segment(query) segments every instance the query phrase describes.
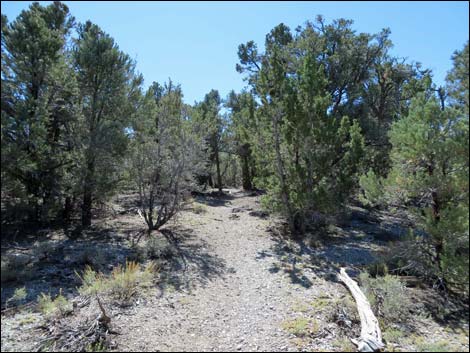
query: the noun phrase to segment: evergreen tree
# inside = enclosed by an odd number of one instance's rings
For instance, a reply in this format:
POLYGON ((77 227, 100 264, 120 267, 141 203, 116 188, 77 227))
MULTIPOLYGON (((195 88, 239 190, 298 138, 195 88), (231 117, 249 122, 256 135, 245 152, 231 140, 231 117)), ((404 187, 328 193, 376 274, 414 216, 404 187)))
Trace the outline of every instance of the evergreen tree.
POLYGON ((453 283, 468 283, 468 137, 468 118, 461 115, 458 110, 449 107, 443 110, 435 97, 427 100, 422 96, 413 101, 408 116, 394 124, 390 133, 390 138, 393 146, 391 156, 393 163, 389 184, 400 191, 400 198, 411 199, 424 213, 420 215, 421 225, 429 236, 433 246, 431 265, 435 267, 434 273, 441 279, 453 283))
MULTIPOLYGON (((469 259, 468 255, 469 231, 468 213, 469 209, 469 127, 468 104, 468 77, 463 73, 468 66, 468 43, 466 58, 464 50, 454 55, 454 67, 448 75, 448 90, 450 94, 450 105, 445 105, 445 92, 443 88, 437 89, 438 97, 431 94, 432 88, 413 99, 407 116, 393 124, 389 134, 392 146, 391 153, 392 168, 386 178, 381 178, 371 171, 365 176, 361 177, 361 185, 369 202, 378 204, 389 203, 408 205, 416 212, 419 226, 425 230, 426 237, 418 242, 424 255, 419 261, 425 261, 415 270, 425 272, 421 274, 432 277, 445 287, 457 287, 468 290, 469 277, 468 273, 469 259)), ((407 261, 416 263, 417 259, 407 258, 407 261)))
POLYGON ((74 19, 70 16, 67 6, 59 2, 44 7, 35 2, 21 13, 11 24, 7 24, 6 17, 2 15, 2 100, 1 104, 2 122, 2 174, 5 178, 2 190, 29 203, 30 219, 47 221, 50 216, 57 216, 66 192, 63 187, 66 174, 73 163, 70 153, 72 144, 71 137, 71 126, 76 118, 77 110, 76 98, 77 94, 75 78, 66 49, 67 43, 74 19))
POLYGON ((128 140, 125 129, 130 126, 130 99, 141 78, 134 74, 134 64, 127 54, 122 53, 111 37, 100 29, 97 25, 88 22, 79 28, 79 37, 75 44, 74 53, 75 65, 80 92, 80 101, 83 111, 83 118, 81 136, 81 160, 82 178, 81 182, 83 199, 82 204, 82 226, 89 226, 91 222, 93 201, 104 197, 114 190, 122 174, 121 162, 126 150, 128 140))
MULTIPOLYGON (((221 194, 223 185, 222 180, 220 154, 222 146, 222 138, 224 130, 224 122, 220 113, 220 109, 222 102, 218 90, 212 90, 206 94, 203 101, 196 105, 198 119, 207 129, 207 133, 206 138, 207 144, 210 149, 210 163, 211 167, 215 162, 216 172, 216 186, 221 194)), ((209 173, 209 179, 212 180, 211 173, 209 173)))
POLYGON ((467 42, 462 50, 454 52, 452 58, 454 66, 447 76, 447 88, 452 104, 458 107, 462 107, 468 116, 469 112, 469 77, 470 73, 469 66, 469 42, 467 42))
POLYGON ((283 213, 287 219, 292 233, 303 232, 313 213, 330 211, 346 200, 355 183, 355 177, 363 150, 363 140, 358 123, 351 123, 347 117, 339 118, 334 111, 323 65, 317 59, 320 48, 312 48, 305 50, 299 55, 298 38, 291 35, 289 28, 282 24, 272 30, 266 37, 266 54, 247 53, 248 48, 255 53, 256 47, 253 43, 239 46, 240 63, 237 70, 250 73, 250 81, 261 102, 259 123, 257 163, 259 174, 257 182, 268 190, 267 204, 283 213), (257 62, 248 62, 253 58, 259 58, 257 62))
POLYGON ((253 179, 255 175, 255 170, 252 147, 255 143, 257 126, 256 117, 257 104, 252 94, 248 92, 243 92, 237 95, 234 91, 230 91, 225 106, 231 109, 230 121, 234 136, 235 149, 241 163, 242 181, 242 185, 245 190, 251 190, 253 187, 253 179))

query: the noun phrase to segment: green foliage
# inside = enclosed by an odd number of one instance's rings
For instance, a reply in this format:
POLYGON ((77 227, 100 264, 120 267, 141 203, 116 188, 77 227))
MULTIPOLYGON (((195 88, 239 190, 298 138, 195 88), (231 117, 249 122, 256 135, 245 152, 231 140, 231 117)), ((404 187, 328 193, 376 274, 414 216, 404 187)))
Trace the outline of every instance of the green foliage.
POLYGON ((369 274, 373 277, 382 276, 386 276, 389 272, 389 270, 387 264, 383 262, 377 262, 377 263, 369 265, 367 269, 369 274))
POLYGON ((431 342, 425 338, 423 337, 418 337, 414 340, 413 344, 415 345, 417 353, 418 352, 450 352, 454 351, 448 341, 443 340, 431 342))
POLYGON ((76 274, 82 280, 82 285, 79 289, 79 293, 83 295, 90 295, 105 294, 109 295, 114 299, 124 303, 129 301, 143 290, 151 286, 158 269, 155 263, 151 262, 144 266, 138 264, 132 261, 128 261, 125 266, 118 265, 113 270, 109 276, 96 272, 87 266, 82 275, 76 274))
POLYGON ((468 183, 468 117, 463 116, 460 110, 449 107, 443 110, 436 99, 422 96, 412 102, 409 115, 394 124, 390 133, 390 138, 393 145, 391 156, 393 166, 387 182, 390 186, 384 191, 414 206, 421 226, 429 236, 428 240, 433 247, 431 261, 435 267, 433 274, 452 285, 465 288, 468 283, 468 206, 469 202, 468 183))
POLYGON ((301 317, 295 319, 282 322, 282 328, 288 332, 298 337, 302 337, 310 335, 316 333, 319 329, 319 324, 314 319, 310 319, 301 317))
POLYGON ((333 341, 332 345, 336 348, 341 352, 352 352, 356 350, 356 346, 351 342, 350 338, 344 337, 340 338, 338 338, 333 341))
MULTIPOLYGON (((356 173, 362 169, 360 162, 364 152, 364 142, 359 124, 346 117, 337 116, 331 109, 331 97, 328 92, 328 81, 323 64, 316 60, 320 48, 313 47, 303 51, 301 55, 297 55, 298 49, 304 45, 304 35, 310 33, 308 29, 294 37, 290 33, 289 28, 281 24, 268 34, 263 62, 255 63, 259 70, 251 74, 250 81, 262 104, 256 114, 251 114, 250 124, 243 124, 253 135, 249 143, 255 157, 256 185, 268 189, 264 203, 287 217, 292 233, 304 232, 313 211, 332 212, 347 199, 357 182, 356 173)), ((239 48, 242 65, 246 58, 248 45, 239 48)), ((250 63, 245 65, 245 70, 250 71, 250 63)))
POLYGON ((16 288, 13 295, 6 301, 7 305, 12 302, 13 302, 17 305, 24 301, 25 300, 27 296, 27 292, 25 287, 20 287, 22 288, 16 288))
POLYGON ((384 340, 388 343, 399 343, 404 336, 405 334, 405 332, 399 329, 392 328, 388 328, 383 331, 383 336, 384 340))
POLYGON ((31 220, 40 220, 47 222, 50 217, 60 216, 62 198, 67 192, 65 180, 69 172, 73 159, 70 149, 71 145, 73 119, 76 112, 77 95, 75 78, 68 58, 63 54, 74 19, 70 16, 67 6, 59 2, 44 7, 35 2, 8 25, 2 14, 2 105, 1 109, 2 141, 2 191, 8 195, 7 201, 10 207, 23 207, 28 204, 29 211, 26 216, 31 220))
POLYGON ((243 91, 238 95, 232 90, 228 96, 227 100, 225 104, 231 111, 230 119, 231 123, 230 127, 232 130, 235 149, 241 164, 241 171, 242 185, 245 190, 249 190, 253 188, 253 180, 256 174, 255 161, 253 157, 253 147, 256 143, 257 134, 255 133, 258 129, 258 123, 256 115, 256 110, 258 106, 253 94, 243 91))
POLYGON ((469 114, 469 88, 470 90, 469 81, 469 42, 465 43, 464 49, 455 51, 452 57, 454 65, 452 69, 448 74, 446 79, 447 81, 447 89, 452 102, 455 106, 463 108, 467 115, 469 114))
POLYGON ((382 322, 387 323, 394 323, 409 320, 411 303, 406 293, 405 287, 397 277, 389 275, 375 278, 370 277, 368 273, 360 273, 360 280, 361 286, 371 305, 375 310, 376 314, 382 318, 382 322))
POLYGON ((54 316, 63 316, 72 310, 70 304, 65 297, 60 294, 53 300, 50 295, 42 293, 41 294, 38 299, 38 308, 46 317, 50 318, 54 316))
POLYGON ((360 199, 364 204, 372 206, 377 206, 383 204, 384 200, 384 189, 383 180, 374 173, 372 169, 371 169, 365 174, 359 177, 359 184, 364 194, 360 194, 360 199))
POLYGON ((147 241, 145 245, 145 254, 148 259, 158 260, 163 259, 169 259, 175 255, 175 251, 174 247, 170 244, 166 238, 160 235, 161 236, 151 236, 147 241))
POLYGON ((135 101, 134 92, 142 79, 134 74, 135 64, 128 55, 121 52, 112 38, 97 26, 89 22, 79 27, 79 35, 73 50, 73 57, 76 70, 77 80, 80 91, 83 119, 80 123, 80 136, 81 150, 80 161, 81 177, 80 184, 84 184, 83 194, 82 223, 85 227, 91 224, 91 214, 92 202, 109 196, 119 184, 122 173, 122 162, 128 144, 128 140, 125 130, 131 125, 132 105, 135 101))
POLYGON ((180 87, 170 82, 163 87, 159 86, 157 93, 151 86, 145 96, 141 97, 141 103, 133 123, 133 135, 131 141, 131 152, 128 165, 130 175, 139 193, 141 209, 149 230, 157 229, 170 220, 179 210, 183 203, 189 196, 191 190, 195 187, 194 176, 204 170, 205 158, 205 146, 202 135, 202 128, 198 120, 190 118, 193 110, 183 103, 183 95, 180 87))
POLYGON ((89 265, 87 265, 82 275, 76 274, 80 279, 82 281, 82 285, 79 289, 79 293, 82 295, 95 295, 104 292, 106 289, 105 283, 105 279, 102 274, 98 273, 92 269, 89 265))

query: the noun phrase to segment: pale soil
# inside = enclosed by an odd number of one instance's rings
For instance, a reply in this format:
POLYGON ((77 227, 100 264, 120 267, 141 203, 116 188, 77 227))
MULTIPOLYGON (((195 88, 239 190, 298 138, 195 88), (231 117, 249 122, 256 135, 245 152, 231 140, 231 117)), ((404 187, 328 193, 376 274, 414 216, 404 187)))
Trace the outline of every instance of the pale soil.
MULTIPOLYGON (((381 236, 394 236, 394 231, 382 231, 393 226, 393 222, 384 221, 377 227, 354 217, 329 235, 328 241, 313 248, 302 242, 287 241, 276 233, 279 222, 260 213, 259 198, 233 189, 224 197, 200 196, 195 199, 203 206, 183 211, 176 221, 166 226, 176 240, 177 255, 165 264, 155 289, 140 295, 131 306, 123 308, 106 303, 112 326, 119 334, 111 336, 117 351, 341 351, 353 349, 348 339, 358 335, 359 325, 349 293, 335 278, 340 266, 347 266, 353 277, 361 266, 373 262, 387 244, 379 240, 381 236), (294 336, 288 325, 302 321, 308 324, 294 336)), ((101 230, 83 244, 97 244, 102 247, 107 263, 121 263, 131 253, 129 240, 144 226, 133 210, 132 198, 120 197, 114 207, 113 215, 96 222, 95 226, 101 230)), ((62 284, 69 299, 78 296, 75 287, 80 285, 73 276, 74 269, 64 259, 72 256, 75 242, 60 241, 60 235, 49 239, 61 244, 59 259, 51 260, 37 270, 43 277, 36 277, 25 283, 31 300, 48 287, 54 294, 62 284)), ((34 349, 44 329, 41 313, 24 311, 2 315, 1 351, 22 351, 34 349)), ((428 318, 417 318, 413 333, 388 349, 408 351, 417 349, 417 338, 429 342, 445 341, 451 350, 468 351, 468 314, 467 321, 451 328, 428 318)), ((12 292, 15 284, 2 285, 2 303, 12 292)), ((409 294, 415 298, 422 296, 425 290, 410 289, 409 294)), ((93 304, 86 310, 96 315, 96 309, 93 304)), ((80 315, 75 315, 68 320, 82 320, 80 315)), ((104 265, 103 270, 109 269, 112 265, 104 265)))

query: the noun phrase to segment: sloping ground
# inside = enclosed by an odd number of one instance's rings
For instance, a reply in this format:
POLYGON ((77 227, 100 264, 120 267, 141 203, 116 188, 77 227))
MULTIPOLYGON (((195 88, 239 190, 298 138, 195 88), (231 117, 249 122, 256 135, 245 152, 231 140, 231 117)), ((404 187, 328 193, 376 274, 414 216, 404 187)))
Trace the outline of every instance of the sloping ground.
MULTIPOLYGON (((106 305, 113 329, 120 334, 111 336, 117 351, 345 351, 354 349, 348 339, 357 336, 359 327, 354 304, 349 294, 336 278, 339 266, 347 266, 353 274, 362 266, 374 261, 384 248, 385 240, 396 235, 396 223, 387 221, 373 225, 361 209, 354 210, 351 219, 332 233, 328 242, 313 248, 301 242, 290 242, 275 234, 276 222, 260 211, 258 196, 233 190, 223 196, 207 194, 196 197, 197 203, 181 214, 175 222, 164 228, 173 240, 176 252, 163 268, 157 287, 139 298, 129 307, 106 305)), ((121 196, 114 208, 113 215, 96 223, 85 243, 89 246, 105 246, 107 250, 103 260, 103 271, 109 270, 112 264, 122 262, 123 256, 131 255, 130 240, 143 225, 133 210, 132 196, 121 196)), ((387 348, 397 350, 417 350, 426 348, 425 343, 446 342, 438 348, 468 351, 468 323, 452 328, 440 325, 428 318, 417 317, 412 337, 387 348)), ((31 300, 36 294, 35 285, 45 289, 48 285, 70 287, 65 292, 70 298, 76 295, 75 283, 68 273, 74 264, 72 247, 74 242, 58 241, 58 249, 51 251, 45 264, 37 264, 37 273, 45 273, 41 278, 33 278, 27 283, 31 300)), ((43 329, 43 319, 40 314, 23 312, 12 315, 2 315, 2 351, 23 351, 35 348, 43 329)), ((414 288, 410 295, 427 296, 425 292, 414 288)), ((5 291, 12 294, 12 283, 5 291)), ((75 316, 69 320, 81 320, 75 316)))

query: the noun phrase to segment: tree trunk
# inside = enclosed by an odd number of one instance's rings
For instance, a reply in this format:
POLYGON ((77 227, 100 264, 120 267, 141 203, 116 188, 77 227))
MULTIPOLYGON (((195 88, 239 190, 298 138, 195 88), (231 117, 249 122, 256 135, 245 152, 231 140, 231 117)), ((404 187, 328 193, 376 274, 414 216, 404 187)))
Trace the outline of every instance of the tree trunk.
POLYGON ((250 176, 249 164, 249 160, 248 156, 243 156, 242 170, 243 190, 252 190, 251 175, 250 176))
POLYGON ((280 151, 280 134, 279 130, 278 121, 280 113, 276 112, 272 120, 273 124, 274 144, 276 156, 276 161, 278 176, 280 180, 281 192, 281 198, 287 212, 287 218, 290 230, 293 235, 297 234, 297 230, 295 225, 294 214, 291 207, 284 169, 282 158, 280 151))
POLYGON ((217 174, 217 186, 219 190, 219 193, 222 193, 222 183, 220 167, 219 154, 218 150, 216 150, 215 153, 216 168, 217 174))
POLYGON ((246 190, 252 190, 252 180, 251 182, 252 177, 250 173, 250 145, 248 144, 243 144, 239 149, 239 155, 242 161, 242 179, 243 189, 246 190))
MULTIPOLYGON (((437 225, 440 221, 441 218, 440 213, 440 203, 439 196, 436 190, 432 190, 431 195, 432 200, 431 203, 433 222, 437 225)), ((434 248, 436 252, 435 261, 438 267, 440 273, 441 275, 443 271, 442 264, 442 254, 444 250, 444 246, 442 237, 440 235, 438 238, 434 237, 434 248)), ((428 166, 428 175, 433 177, 434 169, 434 165, 432 159, 428 166)))
POLYGON ((92 204, 93 194, 94 186, 93 188, 94 180, 94 161, 90 160, 87 164, 87 172, 85 179, 83 195, 82 212, 82 226, 87 227, 91 225, 92 214, 91 209, 92 211, 92 204))
POLYGON ((87 189, 85 189, 83 198, 82 209, 82 225, 83 227, 87 227, 91 225, 91 221, 92 215, 91 211, 92 205, 92 195, 91 190, 87 189))
POLYGON ((70 196, 66 196, 65 201, 63 212, 63 217, 66 224, 70 223, 71 216, 72 210, 72 199, 70 196))
POLYGON ((49 211, 51 207, 52 201, 52 199, 51 194, 49 190, 46 190, 44 194, 40 212, 41 212, 41 222, 44 226, 49 220, 49 211))

